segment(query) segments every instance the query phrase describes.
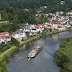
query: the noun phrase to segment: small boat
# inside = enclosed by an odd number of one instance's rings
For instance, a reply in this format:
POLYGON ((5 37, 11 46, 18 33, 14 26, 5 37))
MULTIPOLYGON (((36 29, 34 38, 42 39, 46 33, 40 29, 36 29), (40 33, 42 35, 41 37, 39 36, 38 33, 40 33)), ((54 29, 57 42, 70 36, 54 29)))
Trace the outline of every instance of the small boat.
POLYGON ((34 48, 33 49, 28 55, 28 58, 34 58, 42 48, 42 44, 41 46, 39 45, 34 48))

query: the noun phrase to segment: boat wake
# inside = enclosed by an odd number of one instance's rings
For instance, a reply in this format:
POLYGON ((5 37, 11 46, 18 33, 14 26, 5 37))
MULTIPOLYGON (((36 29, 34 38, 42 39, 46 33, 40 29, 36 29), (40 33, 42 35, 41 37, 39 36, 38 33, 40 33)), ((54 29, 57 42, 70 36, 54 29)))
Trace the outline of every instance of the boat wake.
POLYGON ((32 58, 28 58, 28 62, 30 59, 32 58))

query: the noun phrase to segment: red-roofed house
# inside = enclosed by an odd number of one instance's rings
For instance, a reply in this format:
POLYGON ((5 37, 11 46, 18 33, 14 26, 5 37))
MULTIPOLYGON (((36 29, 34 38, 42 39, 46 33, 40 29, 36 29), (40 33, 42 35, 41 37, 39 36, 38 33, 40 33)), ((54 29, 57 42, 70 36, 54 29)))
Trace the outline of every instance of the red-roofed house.
POLYGON ((50 21, 52 21, 52 19, 50 18, 47 19, 50 21))
POLYGON ((0 37, 3 36, 9 36, 9 33, 7 32, 2 32, 1 34, 0 32, 0 37))
POLYGON ((68 14, 72 14, 72 10, 68 12, 68 14))
POLYGON ((5 44, 9 41, 11 41, 11 37, 9 36, 2 36, 1 38, 1 42, 5 42, 5 44))
POLYGON ((5 42, 5 44, 9 41, 11 41, 11 37, 8 32, 3 32, 1 33, 0 34, 0 43, 5 42))

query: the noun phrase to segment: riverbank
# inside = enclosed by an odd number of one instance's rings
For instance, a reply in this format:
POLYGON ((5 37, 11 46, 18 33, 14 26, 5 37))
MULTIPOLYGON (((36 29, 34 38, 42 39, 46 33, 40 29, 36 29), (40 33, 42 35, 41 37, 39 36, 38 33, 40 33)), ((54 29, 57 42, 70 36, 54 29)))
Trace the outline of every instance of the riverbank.
POLYGON ((57 65, 58 66, 69 71, 70 72, 72 72, 72 37, 70 37, 68 38, 61 43, 59 48, 54 54, 55 59, 54 60, 57 65))
POLYGON ((6 65, 6 60, 9 59, 10 55, 14 52, 16 52, 14 51, 18 48, 15 46, 13 46, 13 47, 7 50, 3 53, 0 55, 0 72, 5 72, 3 71, 8 72, 6 65))
MULTIPOLYGON (((21 44, 20 44, 17 46, 16 46, 15 50, 13 47, 14 50, 12 52, 12 48, 9 52, 6 53, 8 54, 4 54, 4 58, 5 57, 4 59, 2 57, 2 61, 3 60, 5 60, 5 58, 9 58, 11 54, 17 50, 19 48, 25 44, 33 40, 37 39, 41 37, 41 35, 34 37, 25 41, 21 44)), ((47 35, 50 35, 56 33, 60 33, 58 32, 52 32, 47 35)), ((61 32, 63 32, 62 30, 61 32)))
POLYGON ((3 53, 0 55, 0 61, 4 61, 6 56, 9 57, 11 57, 9 56, 19 48, 25 44, 27 43, 40 37, 41 36, 37 36, 37 37, 32 38, 23 42, 24 43, 17 45, 19 46, 14 46, 11 48, 7 50, 3 53))
MULTIPOLYGON (((0 55, 0 62, 3 58, 3 56, 5 56, 6 53, 8 55, 9 53, 9 57, 12 53, 12 52, 16 52, 14 50, 18 49, 19 48, 25 44, 33 40, 35 40, 41 37, 44 37, 41 35, 39 35, 32 38, 27 39, 29 40, 24 41, 20 44, 17 46, 11 48, 7 50, 7 51, 0 55)), ((46 36, 58 33, 68 31, 70 30, 65 30, 63 31, 58 31, 47 33, 46 32, 46 36)))

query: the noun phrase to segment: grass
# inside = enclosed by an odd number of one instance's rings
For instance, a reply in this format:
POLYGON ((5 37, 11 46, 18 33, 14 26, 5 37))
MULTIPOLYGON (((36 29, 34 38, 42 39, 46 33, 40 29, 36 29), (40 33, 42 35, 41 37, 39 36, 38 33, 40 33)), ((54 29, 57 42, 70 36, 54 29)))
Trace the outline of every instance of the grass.
POLYGON ((2 53, 4 52, 0 52, 0 56, 2 53))
POLYGON ((16 46, 14 47, 9 50, 3 55, 0 57, 0 61, 2 61, 5 56, 9 56, 18 48, 16 46))

